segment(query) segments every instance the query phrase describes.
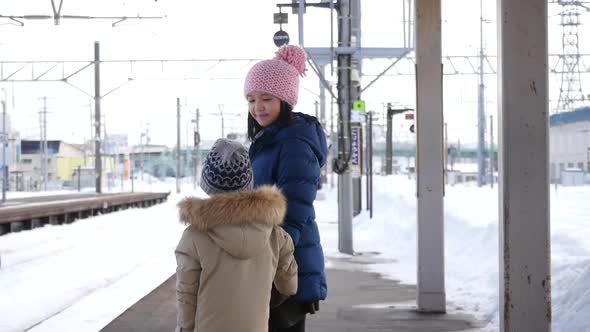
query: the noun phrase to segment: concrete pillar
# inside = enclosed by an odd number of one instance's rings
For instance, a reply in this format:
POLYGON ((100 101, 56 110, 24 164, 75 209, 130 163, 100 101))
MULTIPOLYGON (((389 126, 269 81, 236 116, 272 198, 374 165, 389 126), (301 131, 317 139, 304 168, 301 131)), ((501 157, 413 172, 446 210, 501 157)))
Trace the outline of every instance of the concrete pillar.
POLYGON ((442 70, 441 59, 441 0, 416 0, 416 85, 417 105, 416 118, 417 142, 417 189, 418 209, 417 214, 418 227, 417 244, 418 248, 417 295, 418 310, 424 312, 446 312, 446 304, 444 269, 444 227, 443 208, 444 172, 443 155, 442 70))
POLYGON ((499 159, 500 293, 500 321, 501 331, 551 331, 550 242, 548 128, 548 81, 547 2, 543 0, 522 0, 516 1, 498 0, 498 56, 499 159))
POLYGON ((0 235, 3 235, 9 233, 10 229, 10 226, 6 224, 0 224, 0 235))

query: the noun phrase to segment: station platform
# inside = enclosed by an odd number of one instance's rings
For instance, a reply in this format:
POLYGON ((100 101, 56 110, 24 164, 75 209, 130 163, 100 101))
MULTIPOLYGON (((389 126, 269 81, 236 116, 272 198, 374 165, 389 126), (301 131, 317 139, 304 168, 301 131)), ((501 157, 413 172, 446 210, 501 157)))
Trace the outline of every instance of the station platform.
POLYGON ((82 193, 66 194, 52 195, 48 195, 28 197, 24 197, 7 199, 5 203, 0 206, 0 207, 9 207, 21 205, 40 203, 68 200, 87 198, 94 197, 100 194, 93 192, 86 192, 82 193))
POLYGON ((169 193, 133 192, 135 193, 107 193, 103 194, 87 193, 64 195, 54 195, 19 198, 7 200, 5 204, 0 205, 0 236, 7 233, 38 228, 50 223, 54 225, 74 222, 78 219, 82 219, 101 214, 109 213, 134 207, 149 207, 167 200, 169 193))
MULTIPOLYGON (((463 331, 478 331, 481 324, 468 315, 460 314, 420 314, 415 309, 416 289, 411 285, 404 285, 392 280, 386 280, 373 273, 335 269, 327 269, 329 292, 328 299, 320 303, 320 311, 313 315, 308 315, 306 331, 317 332, 358 332, 362 331, 383 332, 387 331, 406 332, 419 332, 433 331, 440 332, 463 331)), ((135 304, 104 328, 101 332, 117 332, 136 331, 149 332, 174 331, 176 322, 175 291, 176 278, 173 274, 167 281, 135 304)))

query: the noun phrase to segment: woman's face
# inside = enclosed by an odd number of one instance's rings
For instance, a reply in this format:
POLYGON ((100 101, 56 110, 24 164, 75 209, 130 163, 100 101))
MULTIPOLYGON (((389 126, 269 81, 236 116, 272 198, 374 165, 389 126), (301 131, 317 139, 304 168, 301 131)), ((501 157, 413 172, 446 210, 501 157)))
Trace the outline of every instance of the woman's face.
POLYGON ((276 121, 279 116, 280 112, 280 99, 274 96, 267 93, 254 91, 247 95, 248 107, 249 112, 259 125, 264 128, 270 125, 276 121))

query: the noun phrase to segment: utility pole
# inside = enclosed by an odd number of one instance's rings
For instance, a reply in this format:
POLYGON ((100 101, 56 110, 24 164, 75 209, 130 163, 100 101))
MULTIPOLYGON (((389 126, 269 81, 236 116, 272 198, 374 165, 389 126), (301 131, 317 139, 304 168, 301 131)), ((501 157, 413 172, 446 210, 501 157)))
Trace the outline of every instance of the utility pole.
POLYGON ((94 98, 95 104, 95 145, 95 189, 98 194, 102 193, 102 162, 100 145, 101 147, 101 106, 100 83, 100 44, 96 41, 94 44, 94 63, 95 85, 95 94, 94 98))
MULTIPOLYGON (((326 183, 327 183, 327 165, 323 165, 325 166, 320 169, 320 184, 322 185, 326 183)), ((315 116, 319 121, 320 117, 320 115, 319 111, 320 107, 320 102, 316 101, 314 102, 315 108, 315 116)), ((323 129, 324 124, 323 123, 320 119, 320 123, 322 126, 323 129)))
POLYGON ((385 154, 386 152, 385 163, 385 175, 392 175, 393 152, 392 141, 392 130, 393 132, 392 124, 392 120, 394 113, 389 102, 387 106, 386 121, 386 149, 385 154))
POLYGON ((495 179, 494 178, 494 166, 495 162, 494 145, 493 124, 493 115, 489 115, 490 121, 490 143, 489 160, 490 166, 489 164, 490 174, 490 187, 493 188, 495 179))
POLYGON ((305 1, 307 0, 299 0, 298 3, 298 17, 299 39, 299 43, 301 47, 304 47, 304 32, 303 34, 304 28, 304 23, 303 18, 305 10, 305 1))
POLYGON ((449 160, 448 162, 449 157, 448 140, 448 127, 446 121, 444 124, 444 157, 445 155, 444 161, 445 169, 444 167, 445 183, 447 183, 448 179, 448 166, 449 160))
MULTIPOLYGON (((91 147, 90 148, 92 155, 94 155, 94 146, 95 142, 94 131, 94 120, 92 107, 92 103, 89 103, 88 106, 89 106, 90 122, 91 138, 90 143, 91 147)), ((85 167, 86 166, 88 166, 88 164, 86 164, 87 161, 85 159, 85 167)))
POLYGON ((224 115, 223 110, 224 106, 221 104, 218 105, 218 106, 220 114, 221 120, 221 137, 224 138, 225 138, 224 129, 224 115))
POLYGON ((2 157, 3 165, 2 169, 3 173, 2 192, 2 203, 4 204, 6 201, 6 193, 8 182, 8 168, 6 154, 6 146, 8 142, 8 132, 6 128, 6 100, 1 100, 2 108, 2 115, 3 119, 2 120, 3 136, 1 141, 2 145, 2 157))
POLYGON ((372 118, 373 112, 369 110, 366 115, 367 119, 367 129, 366 150, 367 162, 366 160, 367 168, 367 210, 370 210, 370 217, 372 220, 373 214, 373 166, 372 162, 373 156, 373 143, 372 139, 373 135, 373 122, 372 118))
MULTIPOLYGON (((322 127, 327 128, 326 117, 326 88, 324 84, 323 84, 320 79, 319 105, 320 109, 319 114, 319 120, 322 126, 322 127)), ((320 72, 322 76, 323 78, 325 74, 325 68, 326 66, 327 65, 323 64, 319 66, 319 67, 320 72)), ((330 101, 332 104, 332 100, 330 97, 330 101)))
POLYGON ((483 186, 486 182, 485 149, 485 95, 484 72, 484 67, 483 22, 484 22, 483 15, 483 0, 480 0, 480 39, 479 78, 478 101, 478 147, 477 151, 478 157, 478 185, 479 187, 483 186))
POLYGON ((177 98, 177 137, 176 158, 176 192, 180 194, 180 150, 181 138, 180 127, 181 129, 180 120, 180 98, 177 98))
MULTIPOLYGON (((353 191, 353 216, 360 214, 362 210, 362 158, 363 154, 362 133, 362 115, 351 119, 355 128, 351 130, 351 138, 356 140, 352 143, 358 148, 358 170, 352 173, 353 191), (354 136, 352 130, 357 134, 354 136)), ((361 11, 360 0, 349 0, 350 12, 350 24, 351 42, 350 46, 354 48, 361 48, 361 11)), ((361 100, 361 90, 362 58, 353 53, 351 59, 352 69, 357 75, 353 76, 351 71, 351 100, 361 100)), ((362 111, 354 111, 357 113, 367 112, 364 108, 362 111)))
POLYGON ((315 116, 319 121, 319 102, 317 101, 314 102, 315 110, 315 116))
POLYGON ((140 122, 140 177, 143 182, 143 177, 144 171, 143 173, 145 156, 144 153, 144 138, 146 134, 145 133, 143 128, 143 124, 144 123, 140 122))
MULTIPOLYGON (((108 156, 108 139, 106 127, 106 115, 103 115, 102 117, 103 131, 102 151, 108 156)), ((108 172, 109 176, 107 176, 107 189, 109 193, 111 190, 111 179, 112 181, 110 174, 112 174, 108 172)))
POLYGON ((195 136, 193 137, 194 143, 193 141, 195 151, 194 162, 194 170, 193 185, 193 189, 196 190, 199 165, 200 161, 200 130, 199 126, 200 116, 200 111, 197 107, 195 114, 195 120, 193 120, 195 123, 195 129, 193 135, 195 136))
MULTIPOLYGON (((331 98, 330 101, 330 139, 331 143, 330 156, 333 158, 338 148, 338 139, 335 134, 334 129, 334 102, 331 98)), ((330 165, 330 176, 331 188, 334 188, 334 176, 335 172, 333 168, 333 165, 330 165)), ((589 160, 589 165, 590 165, 590 161, 589 160)), ((590 170, 590 166, 589 167, 590 170)))
MULTIPOLYGON (((350 121, 350 117, 352 106, 352 96, 351 77, 352 53, 338 53, 337 58, 338 88, 339 123, 338 134, 338 157, 334 162, 334 170, 339 174, 338 178, 339 220, 339 241, 338 245, 340 253, 353 254, 353 239, 352 228, 353 206, 352 179, 350 167, 351 148, 350 133, 351 128, 350 121)), ((338 46, 345 48, 351 46, 351 8, 349 0, 340 0, 338 20, 338 46)))
POLYGON ((48 151, 47 144, 47 129, 46 131, 47 123, 47 104, 46 102, 47 98, 46 95, 43 99, 43 108, 40 113, 40 146, 41 170, 41 174, 43 181, 43 191, 47 191, 48 171, 48 165, 47 160, 48 156, 47 149, 48 151))

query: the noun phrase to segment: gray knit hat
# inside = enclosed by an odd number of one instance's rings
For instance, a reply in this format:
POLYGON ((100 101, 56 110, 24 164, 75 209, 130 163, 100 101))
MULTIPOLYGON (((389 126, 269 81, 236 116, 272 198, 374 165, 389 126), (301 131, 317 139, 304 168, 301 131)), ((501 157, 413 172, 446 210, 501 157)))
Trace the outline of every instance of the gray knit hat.
POLYGON ((253 183, 253 175, 248 153, 245 147, 238 142, 223 138, 216 141, 209 152, 203 165, 203 169, 201 175, 200 186, 208 195, 233 191, 240 191, 252 189, 253 183))

